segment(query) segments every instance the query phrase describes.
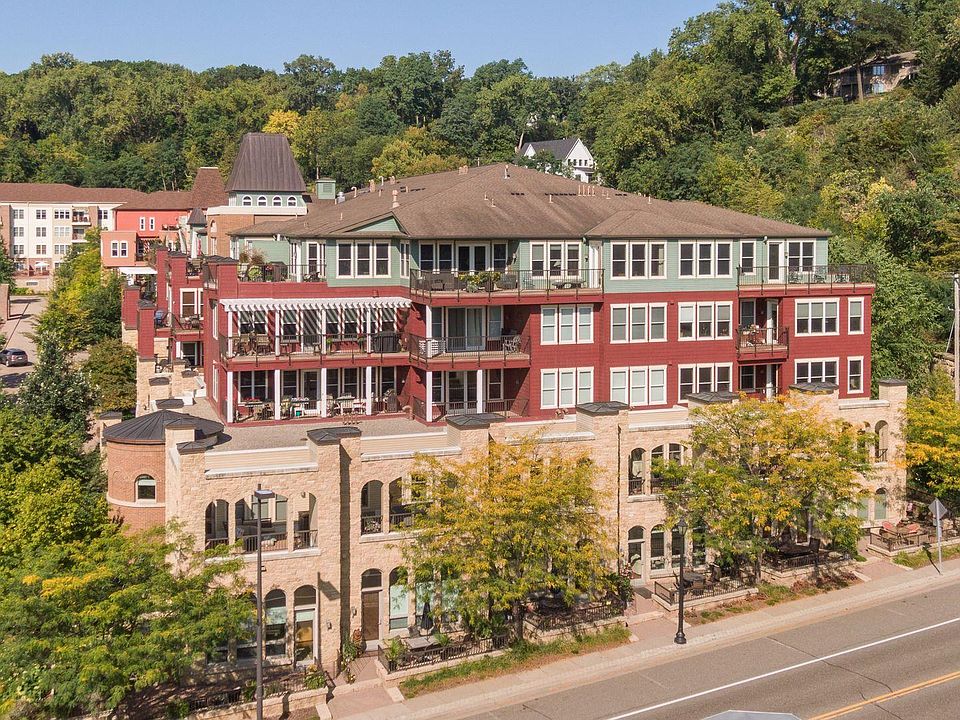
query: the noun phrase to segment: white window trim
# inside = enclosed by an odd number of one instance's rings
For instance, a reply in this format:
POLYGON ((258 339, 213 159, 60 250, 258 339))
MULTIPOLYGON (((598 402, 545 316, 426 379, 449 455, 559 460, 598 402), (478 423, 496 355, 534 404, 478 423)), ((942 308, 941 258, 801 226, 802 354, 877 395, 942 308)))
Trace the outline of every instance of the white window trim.
POLYGON ((195 304, 197 312, 197 316, 202 318, 203 314, 202 293, 202 288, 181 288, 180 291, 179 307, 181 315, 183 314, 184 296, 187 293, 195 293, 195 304))
POLYGON ((718 369, 729 369, 729 384, 731 392, 734 386, 733 369, 733 363, 699 363, 697 364, 683 364, 678 366, 677 377, 677 392, 678 402, 682 404, 687 404, 687 399, 682 397, 682 389, 680 379, 682 370, 687 369, 692 369, 694 374, 694 393, 701 392, 716 392, 717 384, 718 369), (706 367, 712 368, 710 388, 707 390, 699 390, 699 370, 706 367))
POLYGON ((542 369, 540 376, 540 405, 541 409, 554 409, 558 407, 559 399, 559 374, 557 369, 542 369), (545 378, 553 377, 553 391, 555 399, 553 403, 544 403, 544 396, 545 378))
POLYGON ((653 365, 651 366, 623 366, 610 368, 610 386, 609 399, 613 402, 614 375, 619 374, 625 375, 625 390, 627 399, 626 403, 631 407, 642 407, 668 405, 667 382, 667 365, 653 365), (654 403, 651 399, 651 390, 653 386, 651 379, 654 372, 663 372, 663 400, 654 403), (645 378, 642 401, 634 395, 634 387, 632 381, 634 373, 641 371, 645 373, 645 378))
POLYGON ((743 252, 743 248, 748 245, 753 247, 753 269, 749 272, 742 272, 743 275, 750 276, 755 275, 758 263, 757 258, 757 252, 758 242, 755 240, 741 240, 739 243, 739 254, 738 258, 739 262, 739 266, 742 270, 744 253, 743 252))
POLYGON ((337 241, 335 258, 336 268, 336 279, 360 279, 387 278, 391 277, 392 269, 392 243, 388 242, 372 240, 356 241, 337 241), (370 265, 370 274, 361 276, 357 274, 358 258, 357 245, 370 245, 370 251, 369 259, 370 265), (387 245, 387 274, 377 274, 376 269, 376 245, 387 245), (340 246, 351 246, 350 257, 350 273, 346 275, 340 273, 340 246))
POLYGON ((611 243, 610 262, 610 277, 614 280, 646 279, 653 280, 663 280, 667 278, 666 266, 667 262, 667 247, 665 242, 655 242, 651 241, 643 242, 630 242, 623 241, 611 243), (625 275, 613 275, 613 247, 624 247, 625 257, 625 275), (663 246, 663 256, 661 275, 651 275, 652 246, 663 246), (644 271, 641 275, 633 273, 633 250, 634 246, 644 246, 644 271))
POLYGON ((847 358, 846 367, 846 381, 847 393, 849 394, 862 395, 865 391, 864 377, 865 373, 864 358, 863 356, 851 356, 847 358), (850 387, 850 365, 852 361, 860 361, 860 390, 855 390, 850 387))
POLYGON ((594 343, 594 317, 593 306, 589 304, 572 305, 566 304, 562 305, 541 305, 541 345, 559 345, 590 344, 594 343), (572 326, 573 334, 572 339, 561 339, 561 320, 563 308, 572 308, 572 326), (581 308, 588 308, 590 313, 589 336, 581 337, 580 314, 581 308), (548 339, 543 332, 548 327, 553 327, 553 339, 548 339), (552 314, 553 320, 552 326, 544 322, 544 316, 552 314))
POLYGON ((678 258, 683 246, 693 245, 693 258, 692 275, 682 275, 678 264, 678 278, 683 279, 712 278, 732 278, 734 271, 734 259, 733 255, 734 241, 730 240, 697 240, 693 241, 685 241, 678 244, 678 258), (717 273, 718 251, 719 245, 729 245, 729 252, 728 257, 729 271, 723 274, 717 273), (700 273, 700 245, 711 245, 710 273, 700 273))
MULTIPOLYGON (((839 376, 840 368, 839 357, 829 357, 825 358, 801 358, 795 359, 794 370, 794 382, 799 382, 797 369, 800 363, 809 363, 820 362, 825 363, 832 362, 836 363, 836 370, 837 384, 839 385, 840 374, 839 376)), ((819 379, 815 380, 811 379, 805 382, 822 382, 824 381, 819 379)))
MULTIPOLYGON (((840 300, 837 296, 827 298, 812 298, 796 299, 794 302, 794 320, 793 327, 795 335, 799 337, 811 337, 834 336, 840 335, 840 300), (836 331, 830 332, 811 332, 813 331, 801 332, 798 329, 799 313, 798 309, 800 305, 811 305, 818 302, 824 303, 824 310, 826 307, 826 303, 836 303, 837 308, 836 321, 836 331)), ((822 317, 825 326, 827 317, 825 313, 822 317)), ((808 322, 812 322, 812 315, 808 313, 808 322)))
MULTIPOLYGON (((677 324, 677 339, 682 342, 728 340, 732 339, 734 331, 733 306, 732 301, 720 301, 716 302, 678 303, 677 324), (683 308, 693 308, 693 334, 689 337, 682 337, 680 333, 682 312, 683 308), (711 331, 709 335, 701 335, 699 331, 700 315, 700 307, 711 306, 711 331), (718 310, 721 306, 729 309, 729 333, 725 335, 717 334, 718 316, 718 310)), ((648 326, 649 324, 649 311, 648 313, 648 326)))
POLYGON ((847 300, 847 334, 852 335, 861 335, 865 333, 865 311, 866 303, 864 297, 849 297, 847 300), (860 330, 858 331, 850 329, 851 312, 850 311, 851 305, 856 302, 860 302, 860 330))

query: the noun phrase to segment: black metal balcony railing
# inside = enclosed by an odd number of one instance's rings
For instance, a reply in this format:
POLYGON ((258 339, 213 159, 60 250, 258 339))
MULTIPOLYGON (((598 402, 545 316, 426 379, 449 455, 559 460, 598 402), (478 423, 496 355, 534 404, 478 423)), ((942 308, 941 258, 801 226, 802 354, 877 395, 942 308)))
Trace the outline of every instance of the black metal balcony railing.
MULTIPOLYGON (((520 417, 524 415, 527 403, 525 399, 501 399, 497 400, 486 400, 483 404, 483 412, 494 414, 504 417, 520 417)), ((457 401, 433 402, 433 422, 445 417, 477 413, 480 412, 477 401, 457 401)), ((426 422, 426 404, 424 400, 414 397, 411 402, 414 416, 426 422)))
MULTIPOLYGON (((288 545, 288 536, 286 530, 278 531, 262 532, 262 538, 261 547, 264 552, 286 550, 288 545)), ((257 551, 257 538, 256 534, 245 535, 241 536, 243 553, 252 553, 257 551)), ((251 532, 255 533, 255 529, 251 532)))
POLYGON ((370 515, 361 515, 360 524, 360 535, 377 534, 383 532, 383 520, 381 516, 372 514, 370 515))
POLYGON ((321 282, 326 280, 326 268, 321 264, 291 265, 281 262, 269 262, 271 263, 254 264, 242 263, 237 265, 237 272, 240 282, 321 282))
POLYGON ((613 618, 623 615, 625 608, 625 603, 617 597, 612 597, 605 600, 575 606, 555 612, 546 613, 534 612, 526 615, 525 622, 538 632, 544 632, 560 629, 567 629, 583 623, 596 622, 613 618))
POLYGON ((405 509, 401 510, 391 511, 389 517, 389 528, 391 532, 401 532, 413 526, 413 511, 405 509))
POLYGON ((230 544, 229 538, 225 536, 220 536, 218 537, 207 537, 205 540, 205 549, 209 550, 221 546, 230 544))
POLYGON ((555 295, 575 298, 581 295, 595 295, 603 292, 603 269, 573 269, 563 271, 559 269, 486 271, 470 273, 460 273, 452 271, 439 271, 435 272, 412 270, 410 276, 410 286, 411 294, 428 297, 468 297, 483 294, 494 296, 555 295))
POLYGON ((306 530, 295 530, 293 533, 293 550, 316 547, 317 545, 317 529, 308 529, 306 530))
POLYGON ((878 448, 875 453, 875 463, 886 463, 888 456, 888 448, 878 448))
POLYGON ((365 357, 407 353, 407 339, 405 335, 390 331, 355 334, 331 334, 309 333, 282 334, 278 337, 271 333, 254 331, 242 333, 228 338, 222 337, 222 351, 226 357, 238 357, 287 356, 296 354, 365 357))
POLYGON ((875 280, 873 265, 861 264, 814 265, 789 264, 781 266, 758 266, 748 273, 743 271, 742 267, 738 267, 737 278, 739 287, 794 286, 814 286, 818 288, 830 287, 834 285, 853 286, 864 284, 873 284, 875 280))
POLYGON ((645 481, 642 477, 640 478, 630 478, 628 481, 628 495, 633 496, 642 495, 646 493, 644 491, 645 481))
POLYGON ((409 335, 409 349, 411 358, 422 361, 454 361, 466 359, 474 359, 478 360, 517 357, 529 354, 529 337, 517 334, 507 334, 494 337, 490 336, 462 337, 450 336, 430 339, 414 335, 409 335))
POLYGON ((755 325, 739 326, 736 338, 736 348, 738 356, 745 357, 753 356, 760 357, 767 357, 775 355, 783 355, 789 352, 789 330, 785 327, 766 328, 755 325))

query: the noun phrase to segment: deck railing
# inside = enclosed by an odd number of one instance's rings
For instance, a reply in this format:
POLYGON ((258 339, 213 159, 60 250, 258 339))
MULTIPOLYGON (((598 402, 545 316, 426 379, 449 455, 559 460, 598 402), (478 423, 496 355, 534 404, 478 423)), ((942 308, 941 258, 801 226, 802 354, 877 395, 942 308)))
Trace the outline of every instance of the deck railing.
POLYGON ((381 665, 390 673, 408 669, 427 666, 452 660, 471 657, 488 653, 505 648, 509 642, 509 635, 504 634, 486 638, 474 638, 466 637, 451 641, 445 645, 418 649, 406 648, 396 655, 381 647, 378 651, 378 658, 381 665))
POLYGON ((321 264, 291 265, 281 262, 270 262, 268 263, 246 264, 242 263, 237 265, 237 277, 242 282, 326 282, 326 268, 321 264))
POLYGON ((342 358, 369 357, 395 354, 407 352, 407 337, 399 333, 387 332, 348 334, 295 333, 276 335, 265 332, 255 332, 243 333, 230 337, 224 351, 226 357, 242 357, 287 356, 296 354, 337 356, 342 358))
POLYGON ((799 263, 794 264, 754 267, 751 272, 745 272, 742 267, 738 267, 737 278, 739 287, 796 286, 804 286, 822 288, 828 288, 834 285, 852 286, 868 284, 873 284, 875 280, 875 273, 872 265, 862 264, 808 265, 799 263))
MULTIPOLYGON (((500 400, 485 400, 482 412, 494 414, 504 417, 522 417, 526 410, 527 402, 523 399, 504 399, 500 400)), ((434 403, 432 420, 437 421, 444 417, 479 413, 476 401, 449 401, 442 403, 434 403)), ((414 397, 411 402, 414 416, 426 422, 426 404, 422 399, 414 397)))
POLYGON ((736 338, 736 346, 737 354, 742 357, 749 356, 765 357, 777 354, 782 354, 789 351, 789 331, 787 327, 766 328, 754 326, 739 326, 736 338))
MULTIPOLYGON (((687 587, 684 592, 684 598, 688 601, 722 597, 754 586, 750 583, 739 578, 724 578, 718 582, 712 583, 701 588, 687 587)), ((679 591, 675 583, 663 583, 655 580, 654 587, 654 594, 672 606, 678 603, 679 591)))
POLYGON ((514 334, 496 336, 483 336, 469 337, 447 336, 436 338, 427 338, 410 334, 408 343, 411 359, 435 362, 449 361, 454 364, 458 361, 474 359, 478 361, 485 359, 491 359, 529 356, 530 345, 529 336, 514 334))
MULTIPOLYGON (((265 552, 284 550, 288 549, 288 535, 285 529, 281 531, 276 531, 262 532, 261 536, 262 538, 261 548, 265 552)), ((257 551, 257 538, 256 534, 246 535, 241 536, 243 551, 245 553, 252 553, 257 551)), ((245 532, 250 532, 249 527, 245 532)))
POLYGON ((791 557, 780 556, 776 553, 765 553, 762 559, 762 566, 774 569, 779 572, 787 571, 816 566, 828 567, 835 564, 850 561, 850 554, 846 552, 839 552, 819 551, 819 553, 812 552, 808 554, 791 557))
POLYGON ((570 628, 580 624, 605 620, 623 615, 625 608, 625 604, 620 598, 612 597, 605 600, 576 606, 556 612, 544 613, 535 612, 526 614, 525 621, 535 630, 539 632, 570 628))
POLYGON ((448 297, 474 297, 481 295, 508 297, 530 295, 561 296, 567 298, 603 294, 603 269, 559 268, 549 268, 528 270, 508 270, 462 273, 450 270, 432 271, 412 270, 410 276, 410 294, 431 298, 435 296, 448 297))

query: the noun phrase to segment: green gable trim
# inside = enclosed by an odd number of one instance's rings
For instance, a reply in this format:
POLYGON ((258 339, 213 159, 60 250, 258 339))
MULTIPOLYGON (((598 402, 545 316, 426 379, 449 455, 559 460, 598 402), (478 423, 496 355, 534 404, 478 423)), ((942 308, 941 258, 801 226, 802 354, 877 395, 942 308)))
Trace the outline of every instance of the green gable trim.
POLYGON ((374 232, 400 232, 400 228, 395 218, 388 217, 367 225, 355 228, 349 232, 351 233, 374 232))

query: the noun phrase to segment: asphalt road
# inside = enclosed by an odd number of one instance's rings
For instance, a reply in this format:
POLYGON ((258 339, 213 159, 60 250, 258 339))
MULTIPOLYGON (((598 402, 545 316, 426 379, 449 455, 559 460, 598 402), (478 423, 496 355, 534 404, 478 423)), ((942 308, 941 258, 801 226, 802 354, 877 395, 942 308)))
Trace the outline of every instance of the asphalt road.
POLYGON ((960 582, 941 589, 716 650, 687 655, 683 660, 660 665, 475 716, 475 720, 698 720, 729 709, 792 713, 805 720, 891 720, 941 720, 960 717, 960 582))
POLYGON ((34 321, 47 305, 47 296, 12 296, 10 300, 10 308, 11 316, 0 331, 7 338, 6 347, 24 349, 28 354, 29 364, 25 366, 8 367, 0 364, 0 388, 9 391, 15 391, 24 380, 28 372, 32 370, 35 351, 34 342, 26 335, 34 331, 34 321))

